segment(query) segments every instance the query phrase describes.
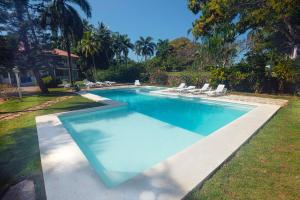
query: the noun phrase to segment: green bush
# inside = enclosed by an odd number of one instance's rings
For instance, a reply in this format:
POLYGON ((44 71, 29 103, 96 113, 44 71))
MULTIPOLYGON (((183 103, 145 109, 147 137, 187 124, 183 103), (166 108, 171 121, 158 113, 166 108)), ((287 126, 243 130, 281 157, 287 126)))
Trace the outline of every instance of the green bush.
POLYGON ((166 85, 168 82, 168 76, 166 72, 160 70, 156 70, 156 71, 151 72, 149 76, 150 76, 150 82, 153 83, 161 85, 166 85))
POLYGON ((43 77, 42 79, 44 83, 47 88, 54 88, 59 87, 57 86, 62 83, 61 82, 59 79, 55 79, 50 76, 45 76, 47 77, 43 77))
POLYGON ((209 81, 210 73, 205 71, 185 71, 181 72, 172 72, 168 73, 168 84, 173 86, 177 86, 178 85, 182 82, 184 82, 188 85, 192 85, 201 87, 203 84, 209 81))
POLYGON ((136 64, 130 64, 129 66, 121 65, 112 67, 106 70, 98 70, 96 73, 96 77, 97 81, 108 81, 106 80, 121 82, 125 82, 129 83, 133 82, 137 79, 145 78, 145 69, 142 65, 136 64))

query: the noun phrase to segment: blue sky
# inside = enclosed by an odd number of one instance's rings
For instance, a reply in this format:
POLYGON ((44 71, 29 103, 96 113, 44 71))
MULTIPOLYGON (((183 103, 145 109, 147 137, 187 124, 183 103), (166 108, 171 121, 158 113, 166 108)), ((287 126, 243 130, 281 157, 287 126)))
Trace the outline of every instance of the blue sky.
POLYGON ((155 40, 160 39, 172 39, 183 36, 187 36, 187 31, 191 26, 196 16, 187 9, 187 0, 89 0, 92 7, 92 17, 89 21, 94 24, 100 22, 104 22, 111 30, 126 34, 131 38, 132 42, 134 42, 141 36, 152 36, 155 40))
MULTIPOLYGON (((123 34, 127 34, 133 43, 141 36, 145 37, 150 36, 156 41, 159 39, 167 39, 171 40, 180 37, 187 37, 192 38, 192 36, 187 34, 188 29, 192 27, 193 21, 197 18, 187 7, 187 0, 88 0, 92 8, 92 18, 88 19, 92 24, 96 25, 101 22, 108 26, 110 30, 119 32, 123 34)), ((136 55, 132 52, 130 52, 129 57, 136 60, 136 55)), ((238 38, 244 40, 247 34, 246 33, 238 38)), ((238 56, 237 60, 240 60, 243 56, 243 52, 238 56)))

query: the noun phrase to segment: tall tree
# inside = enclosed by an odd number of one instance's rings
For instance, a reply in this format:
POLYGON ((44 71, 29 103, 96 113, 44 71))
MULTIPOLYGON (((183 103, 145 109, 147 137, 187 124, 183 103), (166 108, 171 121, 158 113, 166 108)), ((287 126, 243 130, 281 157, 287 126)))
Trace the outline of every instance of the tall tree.
POLYGON ((66 50, 68 54, 68 58, 69 78, 71 85, 73 85, 72 67, 71 58, 71 46, 81 39, 83 34, 83 22, 78 12, 73 6, 76 5, 84 12, 87 17, 91 17, 91 8, 87 0, 52 0, 50 4, 48 4, 43 13, 41 20, 41 24, 45 28, 49 26, 51 30, 61 34, 65 45, 66 50))
POLYGON ((113 37, 113 48, 116 55, 117 61, 120 62, 122 62, 123 58, 126 64, 127 66, 128 59, 129 49, 133 49, 134 47, 134 46, 131 42, 128 36, 127 35, 123 35, 118 33, 114 33, 112 39, 113 37))
POLYGON ((170 44, 169 40, 168 39, 164 40, 159 39, 156 46, 156 56, 161 57, 163 59, 164 59, 171 53, 172 47, 170 44))
POLYGON ((140 37, 140 39, 136 41, 135 46, 135 51, 137 54, 138 55, 144 56, 144 58, 145 62, 148 58, 149 57, 153 56, 155 51, 156 44, 154 43, 152 38, 148 36, 149 37, 143 38, 145 37, 140 37))
POLYGON ((292 58, 296 58, 298 55, 300 43, 300 5, 299 0, 282 0, 278 1, 270 0, 255 0, 257 1, 242 0, 238 1, 234 0, 189 0, 189 9, 194 13, 200 16, 193 24, 193 34, 197 36, 212 35, 216 30, 220 30, 225 25, 230 28, 234 36, 251 31, 254 33, 261 33, 262 31, 268 35, 268 40, 272 40, 272 46, 278 50, 290 55, 292 58))
POLYGON ((43 37, 43 33, 41 33, 41 38, 36 32, 40 31, 39 27, 35 21, 38 16, 38 10, 43 2, 44 1, 35 1, 34 3, 28 0, 18 1, 20 0, 9 0, 4 2, 7 4, 1 4, 8 6, 7 9, 8 18, 2 22, 6 23, 5 30, 8 35, 13 35, 18 39, 19 47, 16 51, 16 54, 18 54, 14 60, 14 64, 31 69, 40 88, 43 93, 48 93, 48 90, 45 86, 41 78, 37 63, 41 53, 42 44, 41 44, 43 37))
POLYGON ((98 53, 98 59, 101 61, 101 65, 105 68, 109 66, 112 61, 114 54, 113 50, 113 46, 112 31, 103 23, 99 23, 97 28, 95 30, 95 39, 101 44, 101 48, 99 52, 98 53))
POLYGON ((98 53, 101 48, 100 44, 95 38, 95 36, 93 32, 92 31, 88 31, 86 32, 85 32, 83 37, 81 41, 80 41, 78 46, 85 57, 85 58, 92 57, 93 67, 93 71, 94 79, 96 80, 95 76, 96 70, 95 61, 95 57, 96 53, 98 53))

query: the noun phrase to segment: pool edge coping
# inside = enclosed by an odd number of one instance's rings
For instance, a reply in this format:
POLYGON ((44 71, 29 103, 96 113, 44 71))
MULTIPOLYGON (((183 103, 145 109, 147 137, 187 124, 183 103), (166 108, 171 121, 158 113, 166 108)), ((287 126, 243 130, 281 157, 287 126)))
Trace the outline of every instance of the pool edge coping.
MULTIPOLYGON (((152 179, 150 177, 163 176, 160 172, 164 169, 166 164, 174 171, 178 171, 172 175, 179 183, 181 192, 173 194, 168 194, 168 192, 161 194, 164 190, 165 185, 158 188, 146 192, 150 193, 145 195, 144 191, 140 191, 140 196, 135 196, 138 192, 135 188, 131 193, 127 187, 122 186, 119 188, 126 188, 126 190, 116 192, 120 195, 121 199, 151 199, 151 192, 157 199, 180 199, 187 195, 193 189, 200 185, 209 177, 246 142, 279 110, 281 106, 255 103, 256 107, 244 115, 238 118, 192 145, 162 161, 141 173, 124 184, 134 185, 139 182, 149 182, 143 179, 152 179), (193 172, 187 179, 186 174, 181 174, 179 168, 186 166, 183 162, 193 164, 198 166, 194 169, 186 168, 190 171, 198 171, 197 173, 193 172), (240 131, 236 129, 241 126, 241 122, 252 123, 253 127, 249 127, 249 126, 242 130, 243 134, 234 135, 229 131, 240 131), (204 152, 208 151, 209 154, 214 155, 217 160, 212 161, 203 155, 199 157, 199 152, 203 152, 203 147, 205 145, 204 152), (212 152, 209 146, 216 145, 219 149, 223 142, 224 153, 220 152, 218 153, 212 152), (208 170, 201 171, 200 167, 205 167, 202 162, 198 167, 202 160, 206 161, 206 169, 208 170), (228 136, 236 142, 231 146, 228 140, 228 136), (196 162, 192 160, 198 156, 198 161, 196 162), (260 114, 259 117, 255 115, 260 114)), ((94 95, 95 96, 85 95, 89 92, 80 92, 79 94, 86 98, 99 102, 103 102, 107 105, 97 107, 65 112, 51 114, 36 117, 37 128, 38 130, 39 144, 40 146, 41 131, 39 131, 40 127, 45 123, 45 117, 51 120, 47 122, 51 127, 51 123, 61 123, 58 117, 59 115, 67 113, 75 113, 84 112, 95 109, 99 110, 116 107, 124 104, 114 101, 94 95)), ((250 105, 248 103, 230 100, 226 101, 224 98, 223 102, 243 104, 250 105)), ((45 180, 46 193, 48 196, 49 190, 48 183, 45 180)), ((43 163, 44 156, 41 151, 42 168, 47 163, 43 163)), ((86 161, 87 166, 89 166, 88 160, 84 157, 86 161)), ((107 194, 106 198, 113 198, 108 194, 107 194)), ((65 129, 63 133, 68 133, 65 129)), ((98 182, 101 182, 100 177, 98 182)), ((77 145, 75 141, 72 142, 77 145)), ((43 171, 45 181, 44 169, 43 171)), ((115 192, 112 196, 116 195, 115 192)), ((60 134, 59 132, 55 134, 60 134)))

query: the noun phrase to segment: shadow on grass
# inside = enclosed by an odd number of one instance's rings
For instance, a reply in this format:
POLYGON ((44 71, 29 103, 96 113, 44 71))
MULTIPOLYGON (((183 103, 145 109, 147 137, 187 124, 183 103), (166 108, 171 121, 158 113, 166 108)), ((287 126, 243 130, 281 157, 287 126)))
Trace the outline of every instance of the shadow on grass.
POLYGON ((24 179, 29 178, 33 180, 35 184, 36 194, 37 199, 45 199, 44 185, 42 176, 39 151, 37 135, 35 126, 29 126, 13 130, 11 133, 0 136, 0 155, 1 159, 0 163, 1 167, 0 172, 0 197, 4 195, 5 191, 10 187, 8 186, 15 184, 24 179))
POLYGON ((64 102, 62 101, 63 102, 59 102, 47 108, 35 109, 21 110, 10 112, 0 112, 0 115, 4 114, 13 113, 21 113, 19 112, 26 113, 38 111, 49 111, 53 110, 54 113, 55 111, 56 110, 74 110, 87 108, 100 106, 104 105, 104 104, 97 102, 76 102, 68 103, 68 106, 55 106, 58 104, 63 103, 62 105, 64 105, 64 102))
MULTIPOLYGON (((40 155, 36 128, 34 120, 34 116, 54 113, 59 112, 75 110, 99 106, 104 105, 96 102, 91 102, 85 99, 75 97, 75 98, 58 103, 46 109, 34 110, 33 114, 24 115, 22 119, 28 118, 28 120, 22 120, 19 122, 13 122, 21 118, 13 119, 9 123, 15 124, 13 128, 9 128, 6 133, 0 135, 0 184, 0 199, 9 187, 25 179, 32 179, 34 182, 37 199, 46 199, 45 195, 43 178, 42 175, 40 159, 40 155), (31 121, 27 124, 25 123, 29 120, 31 121)), ((4 124, 8 125, 6 121, 4 124)))
POLYGON ((67 105, 63 104, 54 105, 54 106, 48 108, 42 109, 40 109, 44 111, 43 115, 44 114, 48 114, 53 113, 66 111, 70 111, 84 109, 88 108, 95 107, 103 106, 104 104, 97 102, 68 102, 67 105))

